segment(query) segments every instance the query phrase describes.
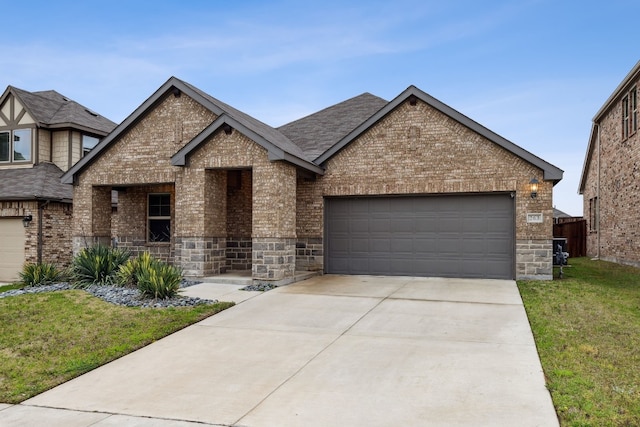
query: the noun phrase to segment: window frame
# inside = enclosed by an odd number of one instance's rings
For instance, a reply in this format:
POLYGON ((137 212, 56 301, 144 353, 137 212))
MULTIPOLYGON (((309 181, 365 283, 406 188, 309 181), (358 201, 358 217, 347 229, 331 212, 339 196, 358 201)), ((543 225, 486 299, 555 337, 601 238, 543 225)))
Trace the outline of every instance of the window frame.
POLYGON ((638 128, 638 102, 637 87, 633 86, 623 97, 621 103, 621 123, 622 139, 626 140, 637 132, 638 128))
POLYGON ((638 126, 638 116, 637 93, 637 89, 635 86, 630 90, 629 95, 630 102, 629 109, 629 135, 632 135, 637 132, 638 126))
POLYGON ((598 230, 599 215, 598 208, 598 197, 594 197, 589 199, 589 231, 593 233, 597 232, 598 230))
POLYGON ((99 143, 100 142, 100 138, 90 135, 86 134, 82 134, 81 141, 81 143, 82 157, 86 156, 89 152, 93 150, 99 143), (85 145, 85 142, 89 137, 92 141, 95 140, 95 143, 91 146, 85 145))
POLYGON ((14 129, 0 130, 0 134, 8 134, 8 160, 0 160, 0 164, 26 164, 33 163, 34 135, 33 128, 29 127, 25 128, 20 128, 14 129), (15 131, 29 131, 29 157, 26 159, 15 160, 15 131))
POLYGON ((171 194, 169 193, 164 192, 160 193, 147 193, 147 202, 146 223, 147 227, 146 238, 147 243, 152 244, 170 244, 171 242, 171 194), (163 203, 152 205, 152 197, 168 197, 168 202, 167 206, 169 210, 169 215, 152 215, 151 210, 152 206, 158 206, 162 211, 163 203), (151 224, 156 221, 168 221, 168 229, 169 233, 166 237, 160 236, 160 238, 152 238, 152 228, 151 224))

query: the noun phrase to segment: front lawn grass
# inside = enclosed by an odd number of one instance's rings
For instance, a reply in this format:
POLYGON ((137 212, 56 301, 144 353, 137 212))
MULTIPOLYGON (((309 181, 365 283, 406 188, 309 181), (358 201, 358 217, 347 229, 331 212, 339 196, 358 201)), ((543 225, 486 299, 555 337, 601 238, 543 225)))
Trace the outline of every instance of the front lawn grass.
POLYGON ((14 284, 10 284, 0 285, 0 292, 3 292, 16 289, 20 289, 24 286, 22 284, 18 283, 12 283, 14 284))
POLYGON ((122 307, 108 303, 81 290, 70 290, 36 294, 28 294, 0 299, 0 403, 18 403, 62 383, 225 309, 234 304, 225 302, 191 307, 152 309, 122 307))
POLYGON ((570 259, 571 267, 564 268, 564 278, 551 281, 517 281, 534 336, 550 392, 562 426, 582 427, 593 426, 640 426, 640 269, 586 258, 570 259))

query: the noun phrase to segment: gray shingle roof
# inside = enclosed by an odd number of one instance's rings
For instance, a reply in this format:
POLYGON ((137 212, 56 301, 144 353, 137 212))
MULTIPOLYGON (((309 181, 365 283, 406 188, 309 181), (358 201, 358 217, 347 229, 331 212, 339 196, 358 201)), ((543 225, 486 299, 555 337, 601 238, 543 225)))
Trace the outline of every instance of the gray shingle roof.
POLYGON ((180 81, 185 85, 201 95, 220 108, 224 114, 228 115, 237 121, 260 135, 270 142, 288 153, 309 161, 314 159, 308 158, 301 147, 292 142, 287 136, 270 126, 235 108, 215 98, 186 82, 180 81))
POLYGON ((337 104, 282 126, 277 129, 301 148, 309 159, 314 160, 383 107, 389 102, 369 93, 365 93, 337 104))
POLYGON ((73 190, 72 186, 60 183, 60 179, 63 174, 62 170, 52 163, 41 163, 31 168, 0 169, 0 200, 34 200, 38 199, 62 201, 66 201, 70 202, 73 196, 73 190))
POLYGON ((52 90, 46 91, 30 92, 10 86, 9 87, 22 102, 40 126, 48 127, 65 126, 76 126, 86 128, 94 131, 98 134, 105 135, 110 132, 116 127, 116 123, 92 111, 78 103, 52 90))

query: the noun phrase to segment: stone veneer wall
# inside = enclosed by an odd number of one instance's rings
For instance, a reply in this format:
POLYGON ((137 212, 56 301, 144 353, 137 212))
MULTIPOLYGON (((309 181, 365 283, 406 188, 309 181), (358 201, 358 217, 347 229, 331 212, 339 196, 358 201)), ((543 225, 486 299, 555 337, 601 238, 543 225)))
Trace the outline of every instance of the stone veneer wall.
POLYGON ((312 238, 298 238, 296 242, 296 269, 302 271, 322 271, 324 263, 324 253, 323 238, 312 238))
MULTIPOLYGON (((536 278, 552 279, 551 241, 552 237, 552 182, 543 181, 543 172, 532 165, 422 102, 418 101, 415 107, 405 102, 333 157, 327 161, 325 175, 314 180, 299 178, 297 184, 297 217, 298 261, 303 264, 307 253, 306 241, 322 242, 324 230, 324 197, 335 196, 429 194, 512 192, 515 196, 516 278, 533 271, 536 278), (529 182, 534 176, 540 181, 538 196, 534 199, 530 198, 529 182), (544 220, 541 224, 527 223, 526 213, 542 213, 544 220)), ((320 269, 320 256, 305 261, 314 269, 320 269)))
POLYGON ((296 243, 295 239, 267 238, 254 238, 252 247, 253 255, 253 276, 254 280, 263 281, 268 281, 285 282, 293 279, 295 272, 295 249, 296 243))
POLYGON ((175 242, 176 254, 175 263, 181 267, 185 276, 190 276, 197 277, 202 276, 217 275, 226 272, 226 238, 181 237, 177 237, 175 242))

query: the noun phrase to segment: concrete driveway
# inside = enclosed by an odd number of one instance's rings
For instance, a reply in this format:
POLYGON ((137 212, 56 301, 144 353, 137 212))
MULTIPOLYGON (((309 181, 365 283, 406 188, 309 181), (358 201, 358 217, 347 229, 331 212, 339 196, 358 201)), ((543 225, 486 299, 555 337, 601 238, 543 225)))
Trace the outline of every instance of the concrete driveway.
POLYGON ((232 308, 16 406, 0 407, 0 425, 37 425, 45 419, 48 426, 186 426, 203 424, 234 426, 558 426, 521 299, 514 281, 326 275, 272 290, 249 299, 232 308))

